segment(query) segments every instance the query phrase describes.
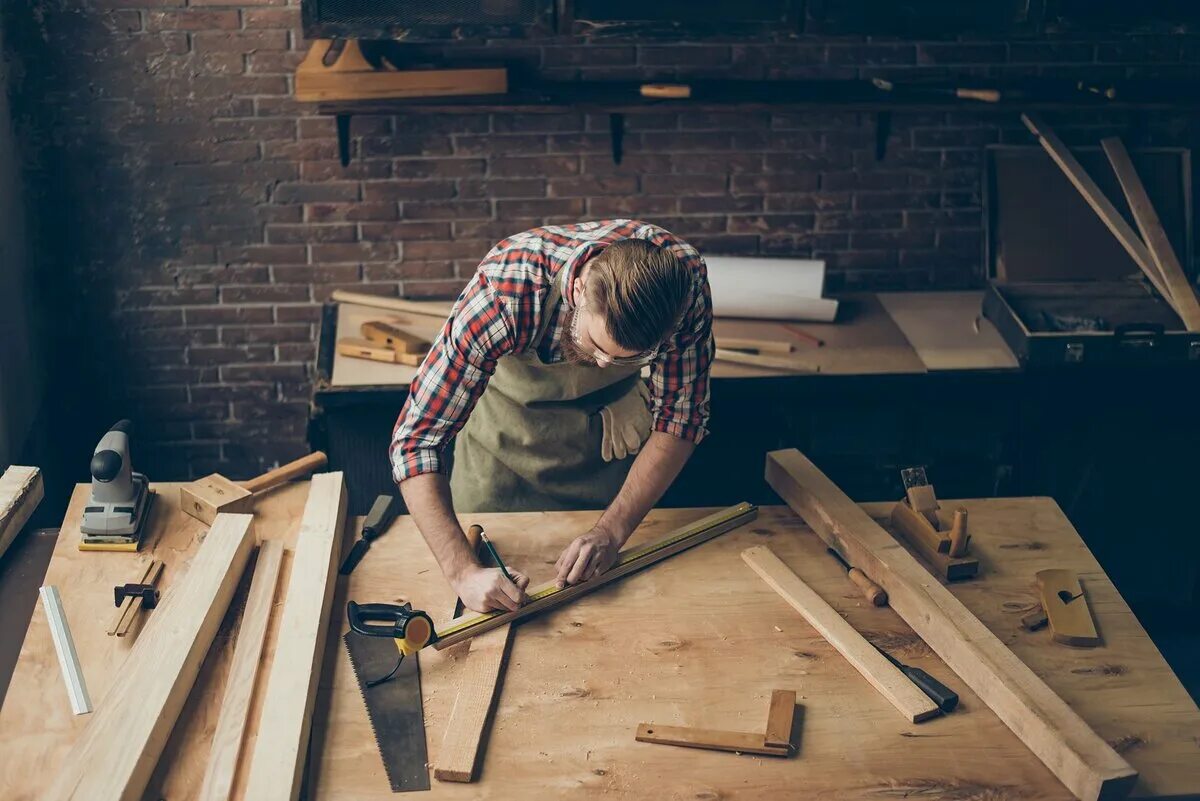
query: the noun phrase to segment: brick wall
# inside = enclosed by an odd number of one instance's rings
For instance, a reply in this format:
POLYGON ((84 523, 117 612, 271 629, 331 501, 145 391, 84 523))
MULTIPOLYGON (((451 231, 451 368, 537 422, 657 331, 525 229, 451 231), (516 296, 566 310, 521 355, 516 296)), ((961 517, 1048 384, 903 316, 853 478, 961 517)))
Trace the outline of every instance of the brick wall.
MULTIPOLYGON (((652 219, 711 252, 814 256, 829 260, 834 288, 960 287, 980 284, 980 162, 984 144, 1031 141, 1015 116, 987 112, 896 114, 885 159, 875 158, 875 116, 861 113, 653 114, 628 116, 624 164, 611 160, 607 116, 586 114, 359 117, 353 123, 354 162, 345 170, 337 162, 333 121, 290 99, 291 73, 304 54, 298 3, 200 0, 44 0, 3 5, 7 57, 14 66, 14 110, 32 197, 36 247, 46 300, 57 322, 56 397, 87 443, 117 416, 133 415, 141 425, 138 466, 165 480, 220 469, 242 476, 303 451, 319 304, 339 286, 415 296, 454 295, 487 247, 505 235, 541 223, 623 215, 652 219)), ((1200 62, 1200 36, 1045 37, 1018 41, 871 41, 858 39, 684 42, 617 41, 465 42, 412 48, 434 58, 504 60, 519 73, 564 80, 689 77, 779 78, 938 77, 1193 77, 1200 62)), ((1119 132, 1139 144, 1187 144, 1198 126, 1175 113, 1050 115, 1068 142, 1119 132)))

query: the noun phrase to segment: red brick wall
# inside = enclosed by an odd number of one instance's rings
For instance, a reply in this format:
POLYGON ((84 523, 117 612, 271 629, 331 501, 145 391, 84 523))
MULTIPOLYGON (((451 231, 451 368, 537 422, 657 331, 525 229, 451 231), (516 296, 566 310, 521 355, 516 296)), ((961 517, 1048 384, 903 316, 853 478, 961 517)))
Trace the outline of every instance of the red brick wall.
MULTIPOLYGON (((422 296, 454 294, 487 248, 498 238, 536 224, 621 215, 652 219, 711 252, 814 256, 829 260, 834 287, 960 287, 980 284, 980 149, 990 143, 1031 141, 1014 114, 966 113, 896 114, 885 160, 875 161, 875 116, 861 113, 650 114, 628 117, 624 164, 611 161, 607 116, 582 114, 359 117, 354 120, 354 162, 345 170, 337 163, 333 121, 290 99, 291 73, 305 52, 297 3, 197 0, 43 0, 4 5, 5 39, 14 70, 14 102, 47 301, 59 321, 58 395, 85 435, 94 438, 115 416, 132 415, 141 423, 140 466, 163 480, 220 468, 241 476, 303 451, 319 305, 338 286, 422 296)), ((565 80, 710 76, 742 78, 977 77, 1193 77, 1200 62, 1200 36, 1109 36, 966 42, 872 42, 848 38, 665 44, 633 41, 463 42, 421 48, 432 57, 503 59, 519 71, 565 80)), ((1186 144, 1198 126, 1177 113, 1050 114, 1067 141, 1091 141, 1116 131, 1139 143, 1186 144)))

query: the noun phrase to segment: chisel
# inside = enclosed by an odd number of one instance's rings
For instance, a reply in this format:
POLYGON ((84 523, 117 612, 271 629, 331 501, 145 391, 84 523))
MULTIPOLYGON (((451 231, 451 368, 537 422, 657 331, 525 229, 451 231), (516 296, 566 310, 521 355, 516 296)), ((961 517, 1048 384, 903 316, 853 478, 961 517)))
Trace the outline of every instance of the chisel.
POLYGON ((362 559, 369 548, 372 541, 383 534, 396 516, 398 509, 398 499, 392 494, 382 494, 377 497, 364 521, 360 537, 354 544, 339 570, 340 575, 349 575, 362 559))
POLYGON ((843 558, 839 552, 832 548, 827 549, 848 572, 849 578, 859 587, 867 601, 876 606, 882 607, 887 604, 887 594, 885 590, 873 581, 861 570, 852 566, 843 558))
POLYGON ((904 665, 878 646, 874 646, 882 654, 932 700, 936 703, 943 713, 949 713, 956 707, 959 700, 958 695, 921 669, 904 665))

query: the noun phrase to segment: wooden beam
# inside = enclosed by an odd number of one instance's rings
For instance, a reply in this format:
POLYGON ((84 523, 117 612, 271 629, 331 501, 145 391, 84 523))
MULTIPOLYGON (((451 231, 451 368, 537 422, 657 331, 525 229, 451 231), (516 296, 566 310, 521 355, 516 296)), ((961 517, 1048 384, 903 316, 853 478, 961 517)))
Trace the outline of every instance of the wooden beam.
POLYGON ((1155 209, 1125 146, 1118 137, 1103 139, 1101 143, 1122 188, 1150 256, 1159 271, 1170 294, 1170 301, 1189 331, 1200 331, 1200 305, 1193 287, 1182 268, 1155 209))
POLYGON ((255 685, 266 633, 273 607, 284 548, 280 540, 265 540, 260 546, 248 595, 218 716, 211 750, 198 798, 202 801, 223 801, 230 798, 249 714, 252 693, 255 685))
POLYGON ((558 589, 554 582, 547 582, 529 593, 530 601, 516 611, 460 616, 438 627, 439 639, 433 645, 440 650, 501 626, 563 604, 627 575, 715 537, 754 519, 757 515, 757 507, 745 502, 715 513, 674 531, 659 541, 621 552, 615 565, 607 571, 586 582, 558 589))
POLYGON ((939 715, 939 707, 904 675, 766 546, 757 546, 741 552, 743 560, 823 637, 886 699, 910 722, 916 723, 939 715))
POLYGON ((67 756, 57 766, 57 774, 41 801, 141 801, 147 784, 224 616, 254 544, 251 516, 220 514, 215 521, 178 582, 170 589, 134 644, 116 680, 67 756))
POLYGON ((766 481, 826 544, 836 548, 888 592, 889 604, 930 647, 1066 786, 1081 801, 1126 797, 1137 780, 1137 772, 1101 738, 1082 719, 936 580, 897 542, 796 449, 769 452, 766 465, 766 481))
POLYGON ((314 475, 300 526, 259 725, 244 797, 255 801, 296 800, 300 791, 310 731, 312 713, 330 618, 330 611, 346 516, 347 495, 341 471, 314 475))
POLYGON ((1039 140, 1042 146, 1088 203, 1167 302, 1171 304, 1174 300, 1145 245, 1070 151, 1050 128, 1036 114, 1022 114, 1022 120, 1026 126, 1039 140))
MULTIPOLYGON (((458 692, 449 716, 434 770, 434 777, 441 781, 474 782, 480 766, 484 743, 498 697, 498 688, 507 665, 513 629, 510 623, 473 638, 465 644, 458 671, 458 692)), ((470 526, 467 532, 468 544, 474 552, 479 549, 481 526, 470 526)), ((461 612, 461 604, 456 602, 454 614, 461 612)))
POLYGON ((2 556, 24 526, 43 497, 43 480, 40 470, 36 467, 14 465, 7 468, 0 477, 0 556, 2 556))

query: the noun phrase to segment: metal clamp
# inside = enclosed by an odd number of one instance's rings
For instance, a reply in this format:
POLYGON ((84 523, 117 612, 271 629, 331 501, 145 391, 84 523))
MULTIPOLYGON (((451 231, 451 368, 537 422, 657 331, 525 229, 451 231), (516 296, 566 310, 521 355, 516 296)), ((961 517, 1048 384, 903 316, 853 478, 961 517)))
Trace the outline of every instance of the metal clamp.
POLYGON ((159 592, 153 585, 134 583, 114 586, 114 605, 120 607, 125 598, 142 598, 142 609, 150 610, 155 608, 160 596, 159 592))

